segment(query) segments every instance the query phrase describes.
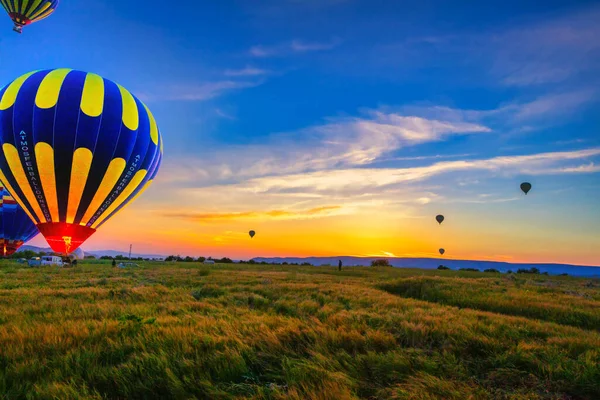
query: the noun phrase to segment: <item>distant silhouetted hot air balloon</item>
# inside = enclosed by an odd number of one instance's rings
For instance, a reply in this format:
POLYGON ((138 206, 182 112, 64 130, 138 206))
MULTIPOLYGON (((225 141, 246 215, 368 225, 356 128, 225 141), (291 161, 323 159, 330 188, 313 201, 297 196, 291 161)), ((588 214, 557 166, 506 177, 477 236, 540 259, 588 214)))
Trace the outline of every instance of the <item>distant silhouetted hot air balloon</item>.
POLYGON ((441 248, 440 247, 439 252, 442 256, 445 252, 445 249, 441 248))
POLYGON ((16 252, 22 245, 34 237, 39 233, 38 229, 25 212, 16 202, 12 196, 8 192, 0 183, 0 252, 0 256, 9 256, 16 252))
POLYGON ((252 239, 255 235, 255 231, 254 230, 250 230, 249 233, 249 234, 252 239))
POLYGON ((0 3, 4 8, 13 22, 14 24, 13 30, 18 33, 22 33, 22 27, 43 19, 51 15, 55 10, 59 4, 59 0, 0 0, 0 3))
POLYGON ((531 190, 532 186, 529 182, 522 182, 520 186, 521 190, 527 195, 530 190, 531 190))
POLYGON ((162 157, 162 139, 154 118, 146 106, 123 87, 94 74, 66 69, 31 72, 18 78, 0 91, 0 177, 9 191, 37 226, 55 252, 66 254, 73 252, 107 220, 142 193, 153 180, 159 168, 162 157))
POLYGON ((436 217, 436 221, 440 224, 444 221, 445 217, 442 215, 437 215, 436 217))

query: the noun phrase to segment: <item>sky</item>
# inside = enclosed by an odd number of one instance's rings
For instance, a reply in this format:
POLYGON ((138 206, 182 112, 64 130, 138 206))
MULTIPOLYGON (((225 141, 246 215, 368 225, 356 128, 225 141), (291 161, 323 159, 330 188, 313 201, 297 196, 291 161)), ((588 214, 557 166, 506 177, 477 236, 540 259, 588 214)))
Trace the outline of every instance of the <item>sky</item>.
MULTIPOLYGON (((165 0, 106 0, 62 1, 53 16, 25 28, 22 35, 14 34, 7 16, 0 25, 0 81, 2 85, 31 70, 63 67, 95 72, 124 86, 148 105, 156 118, 164 140, 164 161, 152 186, 134 202, 104 225, 81 247, 85 250, 111 249, 143 253, 243 258, 263 256, 380 256, 435 257, 443 246, 446 258, 530 262, 548 262, 600 265, 600 27, 599 2, 572 1, 400 2, 377 0, 265 0, 179 1, 175 10, 165 0), (532 182, 533 190, 525 197, 518 187, 522 181, 532 182), (441 213, 447 219, 439 226, 434 216, 441 213), (252 240, 248 235, 250 228, 258 232, 252 240)), ((30 244, 46 246, 40 235, 30 244)))

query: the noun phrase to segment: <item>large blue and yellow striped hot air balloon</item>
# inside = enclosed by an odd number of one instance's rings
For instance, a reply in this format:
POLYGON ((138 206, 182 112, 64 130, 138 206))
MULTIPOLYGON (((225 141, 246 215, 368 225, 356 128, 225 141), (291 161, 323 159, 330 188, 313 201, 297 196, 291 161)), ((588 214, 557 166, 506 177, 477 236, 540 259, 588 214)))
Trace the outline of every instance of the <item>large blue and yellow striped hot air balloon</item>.
POLYGON ((67 254, 75 250, 106 221, 145 190, 153 180, 159 168, 162 157, 162 139, 153 115, 142 102, 121 86, 94 74, 68 69, 56 69, 32 72, 19 77, 0 91, 0 179, 37 226, 55 252, 67 254))
POLYGON ((39 233, 38 229, 21 207, 16 202, 13 198, 0 182, 0 256, 9 256, 16 252, 22 245, 34 237, 39 233))
POLYGON ((2 5, 9 15, 14 24, 13 30, 18 33, 22 33, 22 27, 43 19, 52 14, 58 6, 60 0, 0 0, 0 4, 2 5))

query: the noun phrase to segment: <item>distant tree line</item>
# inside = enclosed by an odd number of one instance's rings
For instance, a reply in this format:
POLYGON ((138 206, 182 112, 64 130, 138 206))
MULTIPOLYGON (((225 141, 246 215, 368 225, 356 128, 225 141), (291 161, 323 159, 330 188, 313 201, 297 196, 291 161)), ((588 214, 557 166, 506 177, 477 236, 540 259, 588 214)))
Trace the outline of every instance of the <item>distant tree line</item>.
MULTIPOLYGON (((235 263, 232 259, 225 257, 216 259, 211 257, 202 257, 195 258, 188 256, 182 257, 178 255, 170 255, 164 259, 168 262, 203 262, 210 259, 216 263, 227 264, 235 263)), ((280 262, 282 263, 273 262, 269 263, 265 261, 258 262, 252 259, 250 260, 240 260, 236 263, 242 264, 261 265, 279 265, 302 266, 314 266, 308 262, 296 263, 280 262)), ((54 253, 38 252, 30 250, 21 250, 7 258, 18 259, 22 258, 27 259, 55 254, 54 253)), ((106 256, 99 257, 100 260, 112 260, 121 261, 125 260, 148 261, 152 261, 152 258, 132 257, 130 258, 124 255, 106 256)), ((541 272, 537 267, 532 267, 528 269, 517 269, 516 274, 537 274, 548 275, 548 272, 541 272)), ((388 259, 378 259, 371 261, 371 267, 392 267, 388 259)), ((459 271, 476 272, 482 272, 477 268, 460 268, 459 271)), ((483 270, 486 273, 500 273, 498 269, 491 268, 483 270)), ((452 269, 444 265, 438 265, 437 270, 449 270, 452 269)), ((83 258, 87 260, 93 260, 97 258, 93 255, 87 255, 83 258)), ((506 274, 512 274, 513 270, 508 270, 506 274)), ((567 272, 559 275, 562 276, 568 276, 567 272)), ((321 266, 331 266, 328 263, 321 266)))

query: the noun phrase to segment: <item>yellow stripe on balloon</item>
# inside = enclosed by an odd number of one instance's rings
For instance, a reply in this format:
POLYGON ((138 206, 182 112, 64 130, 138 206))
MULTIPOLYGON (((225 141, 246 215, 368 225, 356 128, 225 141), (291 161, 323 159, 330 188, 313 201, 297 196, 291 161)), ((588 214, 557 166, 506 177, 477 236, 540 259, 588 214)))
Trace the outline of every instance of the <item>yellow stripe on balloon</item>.
POLYGON ((117 208, 123 203, 140 184, 146 176, 147 172, 146 170, 139 170, 134 176, 128 185, 118 197, 98 219, 91 226, 94 230, 101 223, 117 208))
POLYGON ((30 18, 30 16, 38 7, 42 1, 43 0, 34 0, 33 4, 32 5, 29 9, 27 13, 27 14, 24 15, 28 18, 30 18))
POLYGON ((23 84, 26 80, 28 78, 37 71, 34 71, 21 76, 13 81, 8 87, 4 93, 0 102, 0 110, 5 110, 11 107, 15 102, 18 94, 23 84))
POLYGON ((137 105, 131 93, 121 86, 117 85, 121 93, 122 101, 122 121, 125 126, 130 130, 135 131, 138 129, 139 121, 139 117, 137 105))
POLYGON ((79 225, 86 225, 106 199, 114 187, 126 166, 126 161, 122 158, 116 158, 111 161, 99 187, 84 215, 79 225))
POLYGON ((18 203, 25 212, 33 222, 37 221, 29 211, 22 200, 18 196, 2 171, 0 169, 0 179, 4 185, 13 195, 14 200, 18 203))
POLYGON ((73 223, 78 210, 81 199, 88 177, 93 157, 92 152, 86 148, 82 147, 75 150, 73 157, 69 192, 66 222, 69 223, 73 223))
POLYGON ((38 11, 33 13, 29 16, 28 16, 32 21, 36 20, 37 17, 43 13, 51 6, 51 2, 46 2, 38 11))
POLYGON ((35 100, 35 103, 38 108, 47 109, 54 107, 57 103, 60 92, 60 90, 64 80, 71 69, 56 69, 47 74, 42 81, 38 89, 35 100))
POLYGON ((57 195, 55 171, 54 152, 53 148, 47 143, 43 142, 40 142, 35 145, 35 153, 39 175, 49 212, 53 222, 58 222, 59 220, 58 200, 57 195))
POLYGON ((32 22, 36 22, 44 19, 51 15, 55 10, 51 8, 45 12, 38 16, 33 19, 32 18, 32 22))
POLYGON ((30 1, 31 0, 23 0, 21 6, 21 14, 25 15, 26 11, 27 12, 30 1))
POLYGON ((39 220, 43 222, 47 222, 46 218, 43 213, 24 171, 17 149, 12 144, 4 143, 2 147, 9 167, 18 185, 34 212, 38 217, 39 220))
POLYGON ((156 146, 158 143, 158 128, 155 119, 153 115, 146 105, 144 103, 144 107, 147 113, 150 123, 150 136, 152 141, 156 146))
POLYGON ((103 110, 105 91, 103 78, 95 74, 87 73, 82 94, 80 106, 81 111, 88 116, 93 117, 97 117, 102 114, 103 110))

